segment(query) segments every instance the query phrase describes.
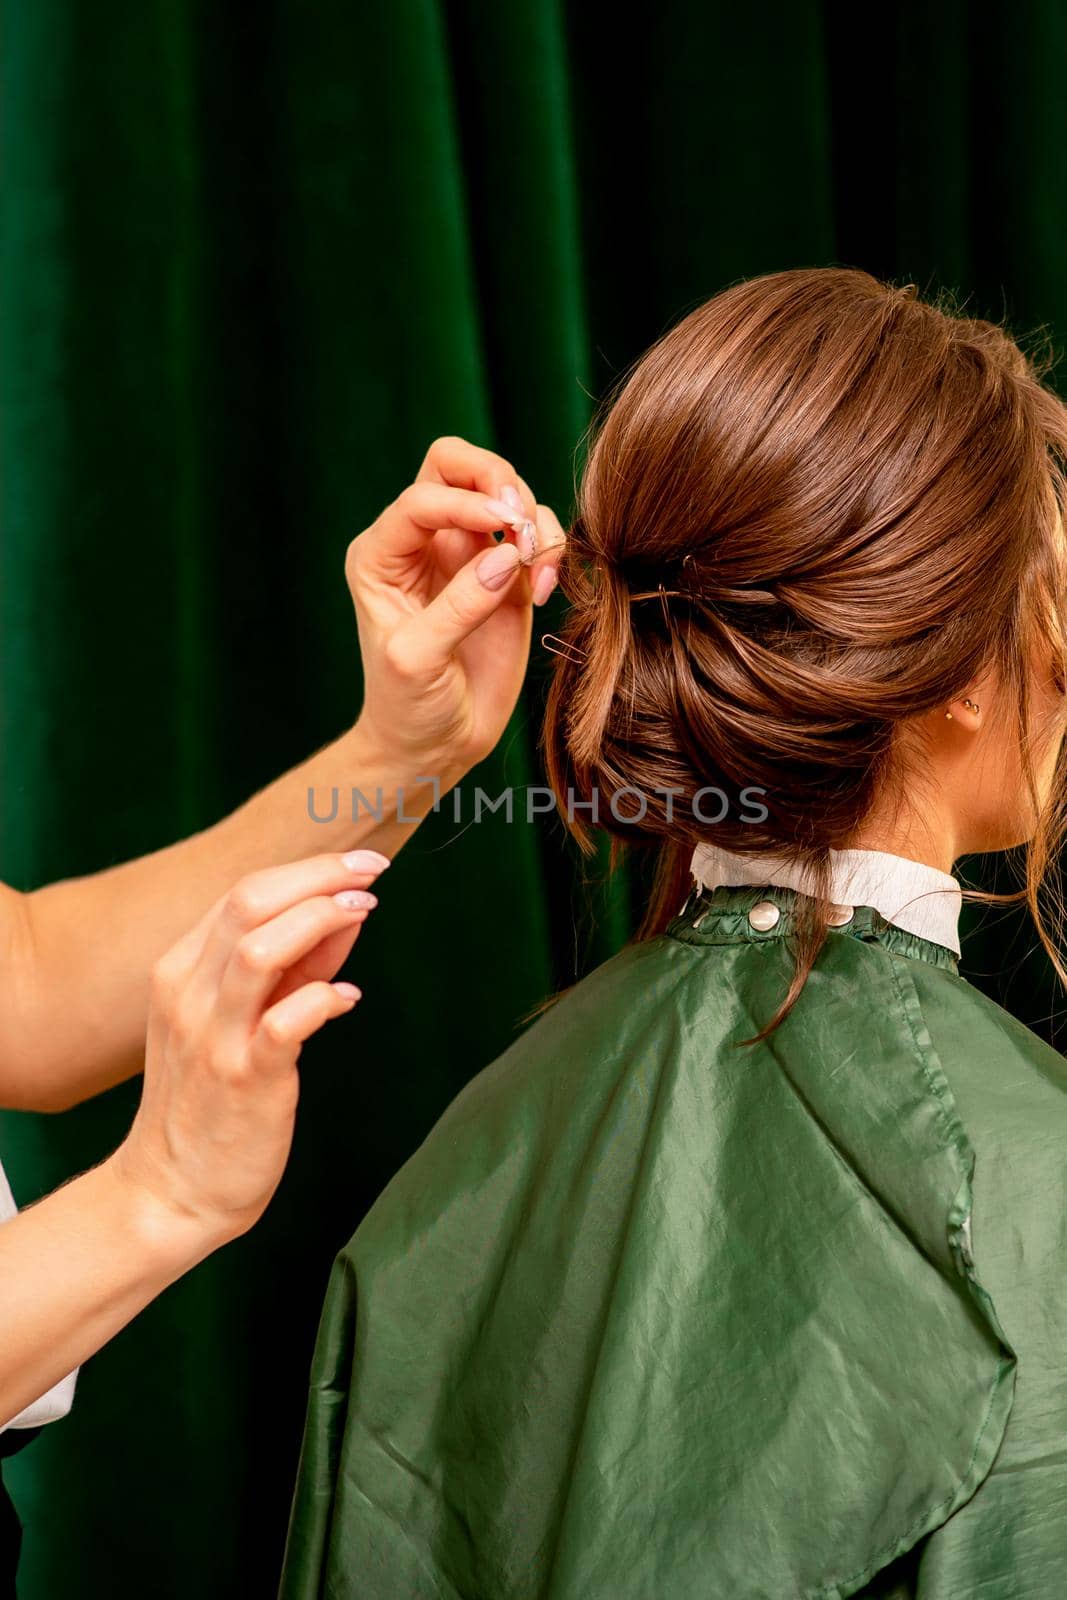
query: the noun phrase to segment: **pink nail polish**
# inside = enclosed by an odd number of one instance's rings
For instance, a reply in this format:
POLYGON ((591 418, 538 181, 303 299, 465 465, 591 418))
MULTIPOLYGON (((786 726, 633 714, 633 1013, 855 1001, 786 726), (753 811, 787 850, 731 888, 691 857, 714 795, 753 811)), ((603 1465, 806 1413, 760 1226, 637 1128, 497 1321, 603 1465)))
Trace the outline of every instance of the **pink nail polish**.
POLYGON ((527 562, 533 559, 537 550, 537 536, 535 524, 531 521, 525 521, 516 536, 516 546, 522 559, 527 562))
POLYGON ((338 981, 333 984, 334 989, 344 998, 352 1002, 360 1000, 362 991, 355 985, 345 981, 338 981))
POLYGON ((508 484, 501 489, 499 498, 519 513, 523 513, 523 504, 521 496, 517 488, 508 484))
POLYGON ((545 567, 536 575, 532 590, 532 599, 534 604, 539 606, 545 603, 553 591, 558 581, 558 576, 555 568, 545 567))
POLYGON ((370 910, 378 904, 377 897, 367 891, 357 890, 346 890, 337 893, 334 897, 336 903, 346 910, 370 910))
POLYGON ((379 873, 390 866, 390 859, 379 852, 371 849, 362 849, 347 853, 342 856, 342 865, 347 871, 379 873))
POLYGON ((485 502, 486 508, 495 516, 499 517, 502 523, 516 528, 521 527, 526 520, 525 516, 521 508, 517 510, 502 500, 487 498, 485 502))
POLYGON ((484 587, 494 591, 502 588, 512 579, 520 564, 518 550, 511 544, 501 544, 486 553, 479 562, 476 569, 477 575, 484 587))

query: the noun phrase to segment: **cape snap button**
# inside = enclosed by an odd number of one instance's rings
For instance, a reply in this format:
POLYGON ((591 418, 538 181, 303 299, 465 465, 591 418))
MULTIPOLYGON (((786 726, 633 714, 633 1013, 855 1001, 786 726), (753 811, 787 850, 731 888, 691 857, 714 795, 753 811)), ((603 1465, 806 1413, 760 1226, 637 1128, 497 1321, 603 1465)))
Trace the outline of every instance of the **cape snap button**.
POLYGON ((854 917, 854 907, 843 905, 834 905, 827 916, 828 925, 834 927, 841 927, 847 925, 854 917))
POLYGON ((762 901, 753 906, 748 913, 748 922, 755 931, 766 932, 774 928, 780 920, 780 908, 771 901, 762 901))

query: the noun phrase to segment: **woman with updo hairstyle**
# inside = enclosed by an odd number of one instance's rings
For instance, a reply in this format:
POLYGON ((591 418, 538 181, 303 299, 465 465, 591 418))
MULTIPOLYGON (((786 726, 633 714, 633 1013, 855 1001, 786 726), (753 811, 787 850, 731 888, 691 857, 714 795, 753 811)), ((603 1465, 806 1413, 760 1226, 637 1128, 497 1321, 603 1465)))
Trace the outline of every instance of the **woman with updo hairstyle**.
POLYGON ((1067 1062, 959 974, 960 858, 1019 850, 1033 924, 1061 980, 1055 864, 1064 830, 1067 408, 1047 384, 1048 356, 1027 355, 1003 328, 851 269, 784 271, 730 286, 665 333, 615 387, 593 431, 560 581, 569 600, 543 731, 548 768, 563 813, 578 838, 660 856, 656 887, 635 940, 550 1005, 503 1056, 471 1080, 372 1209, 335 1265, 322 1321, 283 1585, 286 1600, 748 1600, 1045 1600, 1067 1592, 1067 1062))

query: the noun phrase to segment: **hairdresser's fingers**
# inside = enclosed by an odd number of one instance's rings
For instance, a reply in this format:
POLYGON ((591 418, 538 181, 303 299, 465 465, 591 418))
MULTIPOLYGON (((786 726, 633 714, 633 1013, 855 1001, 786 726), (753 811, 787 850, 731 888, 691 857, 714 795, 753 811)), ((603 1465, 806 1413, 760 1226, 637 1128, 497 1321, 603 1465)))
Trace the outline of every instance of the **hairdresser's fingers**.
POLYGON ((419 481, 408 486, 381 514, 373 524, 353 541, 349 553, 349 577, 351 583, 362 574, 387 580, 408 569, 412 557, 425 552, 440 528, 456 527, 485 536, 502 527, 519 536, 529 520, 524 512, 480 492, 429 481, 419 481))
POLYGON ((353 945, 367 918, 358 918, 351 926, 342 928, 322 941, 284 973, 270 999, 271 1004, 310 982, 334 978, 350 955, 353 945))
POLYGON ((304 1042, 330 1020, 351 1010, 361 997, 361 992, 355 985, 345 982, 330 983, 320 981, 309 984, 280 1000, 264 1012, 254 1035, 250 1050, 250 1063, 254 1071, 265 1076, 283 1075, 291 1070, 304 1042))
POLYGON ((557 585, 559 565, 566 543, 566 534, 551 508, 546 505, 538 505, 536 509, 536 546, 529 570, 530 591, 534 605, 543 605, 557 585))
POLYGON ((436 585, 435 593, 454 577, 474 556, 493 546, 495 538, 457 528, 447 528, 439 531, 435 539, 433 549, 435 568, 434 581, 436 585))
POLYGON ((533 562, 522 560, 521 547, 504 542, 474 555, 422 611, 399 628, 390 641, 390 657, 394 665, 407 676, 431 675, 445 666, 460 644, 483 624, 503 604, 544 603, 555 587, 558 565, 567 539, 551 507, 538 505, 533 562))
POLYGON ((298 903, 316 896, 331 895, 346 890, 365 890, 389 864, 388 858, 373 850, 360 849, 345 853, 328 853, 245 875, 209 912, 200 949, 194 964, 197 983, 215 990, 238 940, 298 903))
POLYGON ((507 458, 456 436, 444 436, 435 440, 431 445, 417 475, 417 481, 428 479, 477 490, 510 504, 530 519, 535 518, 536 500, 532 491, 507 458), (518 490, 517 497, 508 491, 518 490))
MULTIPOLYGON (((527 553, 524 562, 528 572, 530 593, 535 604, 543 604, 555 586, 559 565, 566 543, 566 534, 551 508, 542 504, 536 507, 537 523, 529 525, 534 533, 534 540, 528 545, 521 540, 515 540, 521 555, 532 550, 532 557, 527 553)), ((457 528, 439 530, 434 549, 438 581, 442 588, 475 556, 488 547, 482 537, 457 528)), ((526 603, 526 593, 519 584, 509 590, 509 598, 515 603, 526 603)))
POLYGON ((220 1023, 246 1029, 254 1026, 267 1002, 287 972, 333 936, 344 931, 354 941, 377 899, 367 891, 347 889, 333 896, 318 896, 295 904, 274 918, 243 934, 236 942, 221 977, 213 1010, 220 1023))
POLYGON ((388 652, 391 665, 402 677, 412 680, 431 678, 446 667, 459 646, 509 600, 528 606, 530 598, 526 569, 514 544, 501 543, 475 555, 422 611, 401 625, 389 640, 388 652))

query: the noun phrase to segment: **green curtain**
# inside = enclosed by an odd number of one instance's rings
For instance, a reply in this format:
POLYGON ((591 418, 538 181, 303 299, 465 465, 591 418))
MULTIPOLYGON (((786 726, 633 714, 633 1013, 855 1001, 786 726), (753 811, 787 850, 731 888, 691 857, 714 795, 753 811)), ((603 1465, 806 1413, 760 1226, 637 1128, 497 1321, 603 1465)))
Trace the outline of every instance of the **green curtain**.
MULTIPOLYGON (((676 317, 740 275, 842 261, 928 288, 959 287, 975 309, 1059 335, 1067 324, 1067 208, 1060 169, 1067 138, 1067 17, 1056 3, 891 7, 872 37, 851 6, 668 1, 630 14, 596 0, 391 0, 390 4, 144 0, 0 0, 0 870, 21 889, 127 858, 204 826, 347 723, 360 702, 356 639, 341 570, 346 543, 410 478, 433 436, 456 432, 504 450, 565 521, 593 400, 676 317)), ((533 827, 437 816, 390 871, 381 907, 351 966, 367 995, 357 1014, 307 1049, 300 1123, 290 1170, 262 1225, 173 1288, 83 1371, 76 1409, 8 1466, 25 1525, 23 1599, 270 1596, 276 1579, 303 1416, 307 1368, 329 1263, 368 1205, 468 1077, 508 1044, 529 1007, 615 949, 633 922, 641 879, 614 888, 564 845, 558 820, 533 827)), ((23 1202, 108 1153, 130 1120, 135 1085, 58 1118, 4 1117, 0 1148, 23 1202)), ((980 915, 970 973, 1043 1027, 1058 997, 1019 917, 980 915), (1018 942, 1007 981, 991 973, 1006 920, 1018 942)), ((549 659, 538 648, 522 713, 476 780, 489 789, 540 782, 535 735, 549 659)))

